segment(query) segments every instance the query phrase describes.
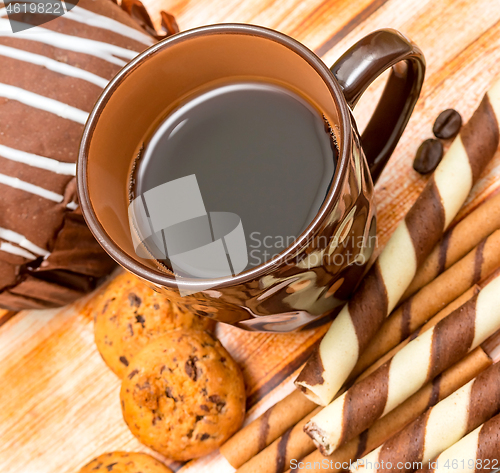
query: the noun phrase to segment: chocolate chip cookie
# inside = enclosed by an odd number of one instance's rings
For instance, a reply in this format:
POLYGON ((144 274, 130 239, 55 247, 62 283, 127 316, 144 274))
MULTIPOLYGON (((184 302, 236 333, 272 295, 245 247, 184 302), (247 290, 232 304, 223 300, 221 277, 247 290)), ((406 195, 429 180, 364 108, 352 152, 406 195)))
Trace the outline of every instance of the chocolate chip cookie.
POLYGON ((206 455, 216 449, 241 426, 245 413, 245 391, 243 378, 238 366, 214 336, 206 331, 193 331, 175 330, 154 340, 135 356, 122 383, 121 400, 123 416, 131 431, 142 443, 171 459, 182 461, 206 455))
POLYGON ((122 379, 133 357, 151 340, 173 329, 179 328, 200 330, 213 328, 214 322, 206 318, 202 318, 182 309, 162 295, 155 292, 134 276, 125 272, 114 279, 93 302, 94 325, 95 341, 99 351, 106 364, 122 379))
POLYGON ((101 455, 93 460, 82 468, 79 473, 106 473, 110 472, 115 473, 172 473, 172 471, 154 458, 146 454, 142 453, 114 452, 101 455))

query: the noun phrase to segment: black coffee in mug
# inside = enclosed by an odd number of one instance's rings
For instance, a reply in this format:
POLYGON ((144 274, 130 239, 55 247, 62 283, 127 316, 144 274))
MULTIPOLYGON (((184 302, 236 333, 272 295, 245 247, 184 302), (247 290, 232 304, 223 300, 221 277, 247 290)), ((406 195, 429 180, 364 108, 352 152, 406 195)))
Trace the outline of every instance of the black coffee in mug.
MULTIPOLYGON (((131 176, 130 200, 162 184, 191 175, 195 175, 207 212, 231 212, 241 219, 248 251, 248 269, 264 263, 287 248, 306 228, 317 214, 328 192, 335 170, 338 154, 335 132, 319 110, 303 97, 288 89, 275 84, 252 81, 244 81, 225 84, 208 90, 181 104, 160 123, 135 162, 131 176)), ((169 266, 168 259, 160 261, 169 266)), ((176 205, 172 201, 164 205, 176 205)))

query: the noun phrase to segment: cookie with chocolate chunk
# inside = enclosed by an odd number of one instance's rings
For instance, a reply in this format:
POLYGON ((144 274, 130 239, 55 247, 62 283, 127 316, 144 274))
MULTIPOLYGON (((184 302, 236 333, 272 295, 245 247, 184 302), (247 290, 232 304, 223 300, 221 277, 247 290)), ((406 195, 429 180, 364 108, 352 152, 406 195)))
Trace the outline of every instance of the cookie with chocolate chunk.
POLYGON ((113 452, 101 455, 93 460, 82 468, 79 473, 106 473, 110 472, 117 473, 172 473, 172 471, 157 460, 145 453, 113 452))
POLYGON ((205 331, 191 331, 175 330, 154 340, 135 356, 123 381, 120 394, 123 416, 132 433, 144 444, 165 456, 174 460, 183 461, 205 455, 216 449, 240 427, 245 415, 245 391, 243 378, 238 366, 214 336, 205 331))
POLYGON ((111 370, 122 379, 132 359, 143 347, 153 339, 171 330, 179 328, 201 330, 213 328, 214 322, 207 318, 203 318, 178 307, 164 296, 154 291, 137 278, 126 271, 119 275, 90 302, 94 318, 95 342, 102 357, 111 370))

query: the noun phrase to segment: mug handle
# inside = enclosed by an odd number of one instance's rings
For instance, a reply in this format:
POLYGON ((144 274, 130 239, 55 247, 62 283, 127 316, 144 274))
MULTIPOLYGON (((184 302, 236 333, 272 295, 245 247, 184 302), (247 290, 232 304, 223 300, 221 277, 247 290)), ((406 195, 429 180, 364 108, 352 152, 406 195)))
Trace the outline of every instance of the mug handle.
POLYGON ((397 144, 406 126, 422 88, 426 66, 423 54, 417 46, 395 29, 381 29, 370 34, 362 39, 345 52, 330 69, 341 86, 348 105, 353 109, 361 96, 370 84, 384 71, 392 66, 392 71, 373 115, 361 136, 361 142, 373 180, 376 182, 397 144))

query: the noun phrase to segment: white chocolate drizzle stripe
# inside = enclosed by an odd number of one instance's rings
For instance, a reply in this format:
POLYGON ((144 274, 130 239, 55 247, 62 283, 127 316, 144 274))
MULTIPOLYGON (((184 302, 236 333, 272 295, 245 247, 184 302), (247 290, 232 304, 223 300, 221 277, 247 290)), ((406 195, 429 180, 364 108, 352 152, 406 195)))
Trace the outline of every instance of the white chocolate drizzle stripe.
POLYGON ((13 33, 8 19, 0 19, 0 36, 15 37, 21 39, 35 41, 50 45, 54 47, 84 54, 91 55, 122 67, 128 62, 118 58, 123 58, 129 60, 133 59, 140 52, 134 51, 110 44, 98 41, 80 37, 63 34, 41 27, 31 27, 30 29, 13 33))
POLYGON ((85 70, 51 59, 45 56, 6 46, 0 44, 0 55, 8 57, 17 60, 30 63, 44 67, 47 69, 60 74, 81 79, 94 84, 102 88, 106 87, 109 81, 105 79, 85 70))
POLYGON ((43 188, 10 176, 0 174, 0 184, 1 184, 33 194, 58 203, 61 203, 64 199, 62 195, 56 193, 43 188))
POLYGON ((89 114, 84 111, 58 101, 24 90, 24 89, 1 83, 0 84, 0 97, 4 97, 9 99, 18 101, 32 107, 40 109, 54 114, 63 118, 68 119, 83 125, 85 124, 89 114))
POLYGON ((0 242, 0 251, 2 251, 19 256, 21 256, 29 260, 35 260, 37 257, 33 254, 21 248, 19 248, 9 243, 0 242))
POLYGON ((23 248, 30 251, 35 254, 42 256, 46 256, 50 254, 49 252, 31 242, 24 236, 18 233, 11 230, 0 227, 0 238, 9 242, 14 243, 23 248))
POLYGON ((65 163, 49 158, 14 149, 0 144, 0 156, 9 160, 22 163, 31 166, 50 171, 59 174, 76 176, 76 163, 65 163))
MULTIPOLYGON (((88 25, 89 26, 107 30, 149 46, 155 42, 150 36, 109 17, 101 15, 77 6, 73 6, 69 11, 64 1, 62 5, 66 6, 64 17, 70 20, 88 25)), ((6 17, 8 13, 6 7, 0 9, 0 17, 6 17)), ((37 3, 39 0, 30 0, 31 3, 37 3)), ((6 3, 11 3, 7 1, 6 3)))
POLYGON ((77 6, 75 6, 65 14, 64 17, 74 21, 86 24, 86 25, 108 30, 146 45, 150 46, 155 43, 154 39, 146 34, 124 24, 109 17, 98 14, 77 6))

